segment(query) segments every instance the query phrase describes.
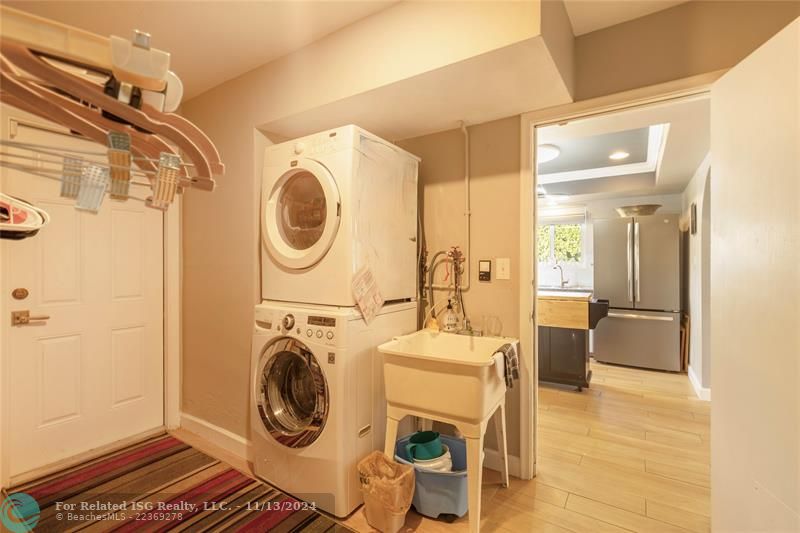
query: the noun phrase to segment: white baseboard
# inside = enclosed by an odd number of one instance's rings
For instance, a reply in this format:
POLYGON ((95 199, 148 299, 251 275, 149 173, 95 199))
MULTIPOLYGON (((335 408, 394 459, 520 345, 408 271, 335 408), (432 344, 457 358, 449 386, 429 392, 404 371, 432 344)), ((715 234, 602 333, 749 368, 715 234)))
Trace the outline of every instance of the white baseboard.
MULTIPOLYGON (((484 451, 485 452, 484 467, 500 472, 502 467, 502 458, 500 453, 496 450, 485 448, 484 451)), ((508 459, 509 475, 520 478, 521 464, 519 456, 508 455, 508 459)))
MULTIPOLYGON (((181 412, 181 427, 230 453, 249 461, 250 442, 243 437, 200 418, 181 412)), ((502 463, 501 456, 498 451, 486 448, 484 467, 500 472, 502 463)), ((509 474, 516 477, 520 477, 521 468, 519 456, 508 455, 509 474)))
POLYGON ((200 418, 185 413, 181 413, 181 427, 203 438, 209 442, 247 461, 249 458, 250 442, 245 438, 230 431, 220 427, 200 418))
POLYGON ((691 383, 698 398, 705 401, 711 401, 711 389, 703 387, 702 386, 700 381, 694 372, 693 368, 690 365, 688 368, 688 376, 691 383))

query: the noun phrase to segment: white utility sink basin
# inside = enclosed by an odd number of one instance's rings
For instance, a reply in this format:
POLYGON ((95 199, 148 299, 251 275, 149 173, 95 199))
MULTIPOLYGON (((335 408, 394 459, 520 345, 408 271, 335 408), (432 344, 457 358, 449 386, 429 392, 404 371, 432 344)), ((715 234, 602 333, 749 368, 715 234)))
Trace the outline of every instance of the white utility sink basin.
POLYGON ((422 330, 414 333, 396 338, 379 346, 379 351, 384 354, 385 393, 388 404, 429 414, 431 419, 463 421, 474 424, 479 423, 491 414, 503 398, 506 391, 504 376, 504 356, 496 352, 506 343, 518 343, 516 339, 500 337, 480 337, 422 330))

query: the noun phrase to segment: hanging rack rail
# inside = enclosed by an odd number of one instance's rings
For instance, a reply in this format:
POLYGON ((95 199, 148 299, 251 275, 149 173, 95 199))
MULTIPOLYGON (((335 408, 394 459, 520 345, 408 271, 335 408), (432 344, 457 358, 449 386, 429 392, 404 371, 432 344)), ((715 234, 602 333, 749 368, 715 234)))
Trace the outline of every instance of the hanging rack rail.
POLYGON ((150 48, 145 50, 136 43, 117 37, 106 37, 2 5, 3 32, 2 41, 18 44, 44 55, 91 68, 99 72, 112 73, 119 80, 152 91, 162 91, 166 88, 169 69, 170 56, 167 52, 150 48))

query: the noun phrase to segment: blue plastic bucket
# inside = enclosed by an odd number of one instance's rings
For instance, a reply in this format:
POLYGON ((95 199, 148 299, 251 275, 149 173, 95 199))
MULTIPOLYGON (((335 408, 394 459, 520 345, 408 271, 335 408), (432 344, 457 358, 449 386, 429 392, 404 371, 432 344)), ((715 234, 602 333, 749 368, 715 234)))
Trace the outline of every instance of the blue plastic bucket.
POLYGON ((412 503, 418 513, 429 517, 436 518, 442 514, 464 516, 468 510, 468 490, 466 464, 466 444, 464 440, 449 436, 441 435, 441 442, 447 445, 451 454, 453 466, 453 472, 436 472, 422 469, 410 461, 404 448, 412 435, 408 435, 401 438, 396 442, 395 457, 396 461, 414 466, 415 470, 415 491, 412 503))

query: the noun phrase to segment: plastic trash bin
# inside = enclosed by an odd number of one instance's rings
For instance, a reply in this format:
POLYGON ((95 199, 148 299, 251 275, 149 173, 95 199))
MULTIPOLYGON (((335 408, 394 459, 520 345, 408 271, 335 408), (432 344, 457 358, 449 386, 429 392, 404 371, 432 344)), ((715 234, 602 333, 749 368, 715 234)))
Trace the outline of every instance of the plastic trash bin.
POLYGON ((436 518, 444 513, 463 517, 468 512, 468 491, 466 461, 466 442, 462 439, 444 435, 440 436, 442 443, 447 445, 451 454, 453 466, 453 472, 437 472, 420 468, 409 460, 405 450, 405 446, 412 435, 408 435, 396 441, 395 452, 395 460, 399 463, 404 465, 413 466, 415 471, 416 485, 412 503, 417 512, 428 517, 436 518))
POLYGON ((414 468, 409 465, 395 462, 379 451, 374 451, 358 463, 358 471, 364 503, 366 518, 369 525, 384 533, 395 533, 403 527, 407 511, 410 507, 414 490, 414 483, 415 475, 414 468))

